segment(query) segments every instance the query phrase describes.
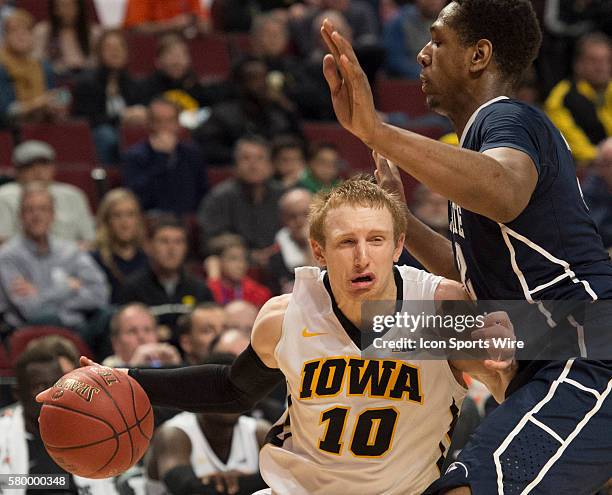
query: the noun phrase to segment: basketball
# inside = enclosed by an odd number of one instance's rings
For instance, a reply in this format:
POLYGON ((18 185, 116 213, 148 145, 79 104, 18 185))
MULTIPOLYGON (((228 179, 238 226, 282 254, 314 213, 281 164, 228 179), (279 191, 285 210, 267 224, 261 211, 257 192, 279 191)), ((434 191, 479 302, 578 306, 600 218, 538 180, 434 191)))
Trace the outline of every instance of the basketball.
POLYGON ((60 467, 75 475, 95 479, 117 476, 138 462, 146 451, 153 432, 154 421, 153 412, 148 397, 139 384, 125 373, 102 366, 87 366, 75 370, 65 375, 46 392, 39 419, 41 437, 48 453, 60 467))

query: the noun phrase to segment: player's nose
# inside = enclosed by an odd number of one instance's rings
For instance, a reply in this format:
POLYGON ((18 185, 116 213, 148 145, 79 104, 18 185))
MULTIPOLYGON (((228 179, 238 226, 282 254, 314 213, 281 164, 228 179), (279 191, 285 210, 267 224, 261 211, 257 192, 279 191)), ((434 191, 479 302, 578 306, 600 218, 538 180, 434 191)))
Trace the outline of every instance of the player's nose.
POLYGON ((362 268, 368 265, 368 254, 367 245, 365 241, 361 241, 356 244, 354 252, 354 263, 356 267, 362 268))
POLYGON ((431 61, 431 57, 427 51, 430 45, 430 43, 429 43, 423 47, 417 55, 417 63, 418 63, 423 67, 430 65, 431 61))

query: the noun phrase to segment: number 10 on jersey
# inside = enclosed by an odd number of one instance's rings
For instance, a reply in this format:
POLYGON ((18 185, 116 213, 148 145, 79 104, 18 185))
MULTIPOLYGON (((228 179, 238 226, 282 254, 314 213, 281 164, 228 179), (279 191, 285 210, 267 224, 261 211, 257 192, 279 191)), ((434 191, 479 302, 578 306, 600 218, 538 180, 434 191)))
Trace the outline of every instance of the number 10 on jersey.
POLYGON ((337 406, 321 412, 320 424, 326 423, 326 429, 322 437, 319 441, 319 449, 332 454, 341 455, 344 445, 343 438, 346 430, 352 426, 352 432, 350 440, 350 452, 357 457, 381 457, 391 448, 397 420, 399 413, 394 407, 365 409, 358 415, 354 425, 347 425, 350 408, 337 406))

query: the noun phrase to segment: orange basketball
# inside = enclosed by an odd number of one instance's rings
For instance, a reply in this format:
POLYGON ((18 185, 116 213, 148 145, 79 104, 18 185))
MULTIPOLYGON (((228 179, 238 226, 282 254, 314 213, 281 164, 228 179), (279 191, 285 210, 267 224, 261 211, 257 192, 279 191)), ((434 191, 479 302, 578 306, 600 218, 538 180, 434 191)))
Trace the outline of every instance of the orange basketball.
POLYGON ((102 366, 90 366, 77 369, 65 375, 46 392, 39 419, 41 437, 48 452, 58 465, 70 473, 87 478, 105 478, 119 475, 140 460, 147 448, 152 436, 154 421, 153 413, 149 399, 139 384, 124 373, 102 366))

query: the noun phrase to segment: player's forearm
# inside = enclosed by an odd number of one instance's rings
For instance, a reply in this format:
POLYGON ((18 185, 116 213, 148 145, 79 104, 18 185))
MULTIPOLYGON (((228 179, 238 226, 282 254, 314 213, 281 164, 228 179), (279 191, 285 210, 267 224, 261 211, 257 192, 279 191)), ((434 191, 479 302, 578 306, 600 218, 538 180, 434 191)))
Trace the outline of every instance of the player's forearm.
POLYGON ((263 364, 250 346, 236 359, 232 366, 212 365, 191 366, 175 369, 130 369, 129 373, 144 389, 153 405, 173 407, 193 412, 246 412, 263 398, 283 380, 283 374, 278 370, 268 368, 263 364))
POLYGON ((379 126, 368 144, 372 149, 392 162, 429 188, 466 209, 496 221, 504 222, 512 219, 516 216, 515 207, 516 201, 515 194, 517 185, 505 168, 495 159, 480 153, 462 149, 436 141, 421 135, 383 123, 379 126))
POLYGON ((451 243, 448 239, 434 231, 418 219, 413 215, 409 213, 408 218, 405 245, 406 249, 429 271, 434 274, 453 280, 460 281, 460 276, 455 266, 451 243))

